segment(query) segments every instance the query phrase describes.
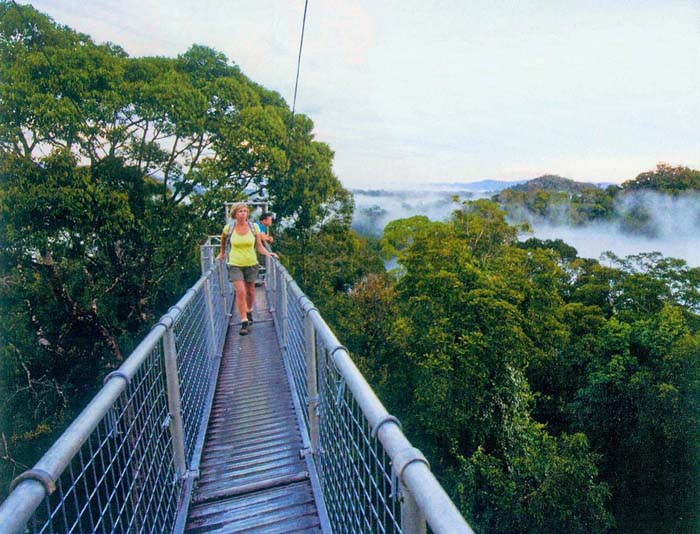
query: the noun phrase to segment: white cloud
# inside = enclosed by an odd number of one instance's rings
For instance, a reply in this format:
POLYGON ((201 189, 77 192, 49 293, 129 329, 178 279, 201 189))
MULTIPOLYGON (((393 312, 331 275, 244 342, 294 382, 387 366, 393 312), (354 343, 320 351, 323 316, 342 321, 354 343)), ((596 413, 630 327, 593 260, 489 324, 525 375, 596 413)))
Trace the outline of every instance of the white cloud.
MULTIPOLYGON (((335 170, 343 182, 353 186, 385 180, 422 182, 490 178, 521 178, 551 172, 579 179, 614 181, 632 178, 663 160, 700 168, 700 45, 700 5, 694 0, 589 3, 537 1, 516 3, 452 0, 325 1, 309 3, 297 109, 314 119, 319 139, 328 142, 336 153, 335 170)), ((123 46, 131 55, 179 55, 196 42, 222 51, 256 81, 281 93, 291 104, 304 3, 285 0, 258 0, 254 2, 186 1, 93 0, 89 5, 77 0, 38 0, 32 4, 61 22, 91 35, 99 42, 109 40, 123 46)))
MULTIPOLYGON (((573 227, 567 224, 568 216, 566 209, 562 210, 562 223, 556 224, 523 211, 520 216, 529 219, 534 233, 522 235, 522 240, 533 236, 541 239, 561 239, 578 250, 579 257, 599 259, 604 252, 611 251, 621 257, 638 253, 661 252, 664 256, 684 259, 691 266, 700 268, 700 198, 697 194, 674 197, 649 192, 627 195, 616 207, 615 222, 573 227), (653 235, 648 236, 622 229, 624 216, 634 205, 641 206, 649 215, 648 229, 653 230, 653 235)), ((389 221, 418 214, 426 215, 433 220, 446 220, 458 206, 450 201, 454 188, 425 185, 413 188, 406 184, 395 183, 385 188, 393 193, 383 195, 355 193, 356 207, 354 225, 364 231, 378 234, 389 221), (367 210, 373 207, 378 207, 385 211, 370 222, 367 210)), ((493 193, 476 192, 472 198, 489 196, 493 193)), ((378 189, 379 185, 366 184, 366 189, 378 189)))

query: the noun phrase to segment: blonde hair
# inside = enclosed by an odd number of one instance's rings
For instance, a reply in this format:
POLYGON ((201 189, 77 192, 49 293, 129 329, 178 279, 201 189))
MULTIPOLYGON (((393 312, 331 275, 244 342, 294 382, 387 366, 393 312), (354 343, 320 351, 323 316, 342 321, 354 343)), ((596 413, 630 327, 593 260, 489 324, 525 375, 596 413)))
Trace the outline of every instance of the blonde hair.
POLYGON ((244 208, 249 211, 250 211, 247 205, 243 202, 239 202, 232 205, 229 212, 229 216, 233 219, 235 219, 237 211, 244 208))

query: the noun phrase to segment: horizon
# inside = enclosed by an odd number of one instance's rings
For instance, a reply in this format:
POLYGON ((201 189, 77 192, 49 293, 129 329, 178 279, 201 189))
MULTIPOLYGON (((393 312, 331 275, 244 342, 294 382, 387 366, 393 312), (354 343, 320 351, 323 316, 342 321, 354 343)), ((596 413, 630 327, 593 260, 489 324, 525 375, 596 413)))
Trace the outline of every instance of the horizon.
POLYGON ((416 187, 424 187, 429 186, 441 188, 459 187, 491 182, 499 184, 509 184, 516 185, 525 183, 545 177, 556 177, 575 182, 588 184, 596 186, 620 185, 626 181, 635 179, 639 174, 634 177, 617 182, 605 181, 598 181, 576 180, 565 176, 561 176, 553 173, 545 173, 538 176, 527 178, 504 179, 488 178, 479 178, 467 181, 424 182, 418 182, 414 184, 409 184, 392 182, 384 183, 380 186, 375 185, 369 186, 347 186, 350 191, 379 191, 383 190, 392 191, 414 191, 416 187))

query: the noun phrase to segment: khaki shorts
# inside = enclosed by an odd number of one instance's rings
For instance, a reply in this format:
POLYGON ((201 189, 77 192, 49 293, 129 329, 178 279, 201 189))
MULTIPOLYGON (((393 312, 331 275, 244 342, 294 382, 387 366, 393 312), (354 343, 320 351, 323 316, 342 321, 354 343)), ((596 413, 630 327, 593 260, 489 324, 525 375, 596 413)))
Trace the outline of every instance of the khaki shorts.
POLYGON ((235 266, 231 265, 227 265, 228 275, 230 282, 240 281, 244 281, 248 283, 254 283, 257 278, 258 271, 260 267, 259 265, 248 266, 244 267, 235 266))

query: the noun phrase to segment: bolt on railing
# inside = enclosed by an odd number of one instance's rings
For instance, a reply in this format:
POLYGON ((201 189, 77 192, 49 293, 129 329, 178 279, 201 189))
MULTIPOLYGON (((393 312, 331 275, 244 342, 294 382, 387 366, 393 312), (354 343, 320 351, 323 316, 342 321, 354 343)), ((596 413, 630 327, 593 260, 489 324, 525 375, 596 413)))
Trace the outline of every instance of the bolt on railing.
POLYGON ((347 349, 341 345, 312 303, 278 261, 269 261, 268 266, 268 299, 278 304, 273 315, 285 361, 292 378, 294 394, 305 409, 301 411, 303 441, 312 453, 322 492, 325 509, 334 532, 351 533, 379 532, 384 533, 425 534, 428 524, 433 533, 472 533, 472 530, 432 473, 425 457, 406 438, 396 417, 389 414, 351 359, 347 349))
POLYGON ((8 497, 0 506, 0 532, 7 534, 30 532, 169 532, 183 522, 192 487, 192 480, 196 475, 221 352, 228 322, 231 288, 222 282, 218 267, 211 266, 212 255, 202 248, 203 265, 208 267, 201 278, 161 319, 118 369, 107 376, 103 388, 35 466, 15 479, 8 497))

